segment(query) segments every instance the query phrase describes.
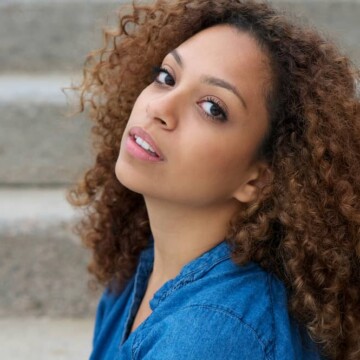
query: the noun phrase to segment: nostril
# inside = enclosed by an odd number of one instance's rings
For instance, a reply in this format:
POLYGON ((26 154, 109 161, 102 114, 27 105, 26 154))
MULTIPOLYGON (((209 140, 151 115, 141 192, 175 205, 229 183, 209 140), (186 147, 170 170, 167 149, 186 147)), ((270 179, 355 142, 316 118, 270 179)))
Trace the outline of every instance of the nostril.
POLYGON ((162 125, 166 125, 167 124, 166 121, 165 121, 159 117, 156 117, 156 118, 162 125))

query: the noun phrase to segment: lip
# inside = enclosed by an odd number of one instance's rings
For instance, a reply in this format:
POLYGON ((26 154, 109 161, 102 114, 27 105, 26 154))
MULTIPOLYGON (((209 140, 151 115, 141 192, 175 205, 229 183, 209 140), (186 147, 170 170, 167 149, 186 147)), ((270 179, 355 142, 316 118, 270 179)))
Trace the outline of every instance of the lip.
POLYGON ((127 149, 130 153, 136 157, 139 157, 145 160, 156 161, 164 161, 165 158, 161 151, 158 147, 155 142, 152 138, 145 130, 140 127, 132 127, 129 132, 129 136, 126 142, 127 149), (149 154, 149 153, 136 143, 134 137, 135 135, 139 136, 151 146, 155 151, 158 157, 153 156, 149 154))

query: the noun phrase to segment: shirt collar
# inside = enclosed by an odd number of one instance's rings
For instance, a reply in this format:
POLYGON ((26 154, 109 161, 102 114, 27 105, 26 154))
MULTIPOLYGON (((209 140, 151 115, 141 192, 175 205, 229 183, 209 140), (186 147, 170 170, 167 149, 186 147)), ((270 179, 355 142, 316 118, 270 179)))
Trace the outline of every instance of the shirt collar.
MULTIPOLYGON (((216 265, 221 262, 230 258, 231 254, 230 245, 224 240, 218 244, 195 259, 184 265, 179 274, 174 278, 168 281, 155 293, 153 298, 150 302, 150 306, 152 310, 163 300, 175 290, 184 284, 194 281, 202 277, 216 265)), ((140 258, 138 271, 142 273, 145 276, 149 276, 153 268, 154 254, 154 240, 152 236, 149 237, 148 245, 142 252, 140 258)))

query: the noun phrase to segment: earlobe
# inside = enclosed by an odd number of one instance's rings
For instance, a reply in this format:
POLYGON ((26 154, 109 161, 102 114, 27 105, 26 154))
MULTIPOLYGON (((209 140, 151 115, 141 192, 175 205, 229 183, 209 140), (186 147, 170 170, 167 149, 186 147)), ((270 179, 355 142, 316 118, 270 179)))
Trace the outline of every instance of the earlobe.
POLYGON ((240 185, 240 187, 234 192, 233 197, 242 203, 248 203, 254 201, 257 197, 261 189, 268 184, 271 180, 271 172, 267 164, 262 163, 257 165, 250 173, 247 181, 240 185))

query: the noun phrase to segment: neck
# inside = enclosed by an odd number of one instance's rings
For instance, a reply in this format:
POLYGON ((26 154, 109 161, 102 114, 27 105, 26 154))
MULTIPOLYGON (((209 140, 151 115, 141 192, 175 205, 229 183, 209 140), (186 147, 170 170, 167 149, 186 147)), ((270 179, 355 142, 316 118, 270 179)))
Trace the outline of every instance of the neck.
POLYGON ((209 207, 198 207, 184 206, 177 204, 168 203, 157 199, 145 197, 145 201, 148 213, 152 234, 154 238, 154 265, 150 280, 152 284, 157 284, 159 286, 178 275, 184 265, 195 259, 221 242, 225 239, 230 220, 235 212, 239 208, 239 203, 234 200, 224 204, 209 207))

